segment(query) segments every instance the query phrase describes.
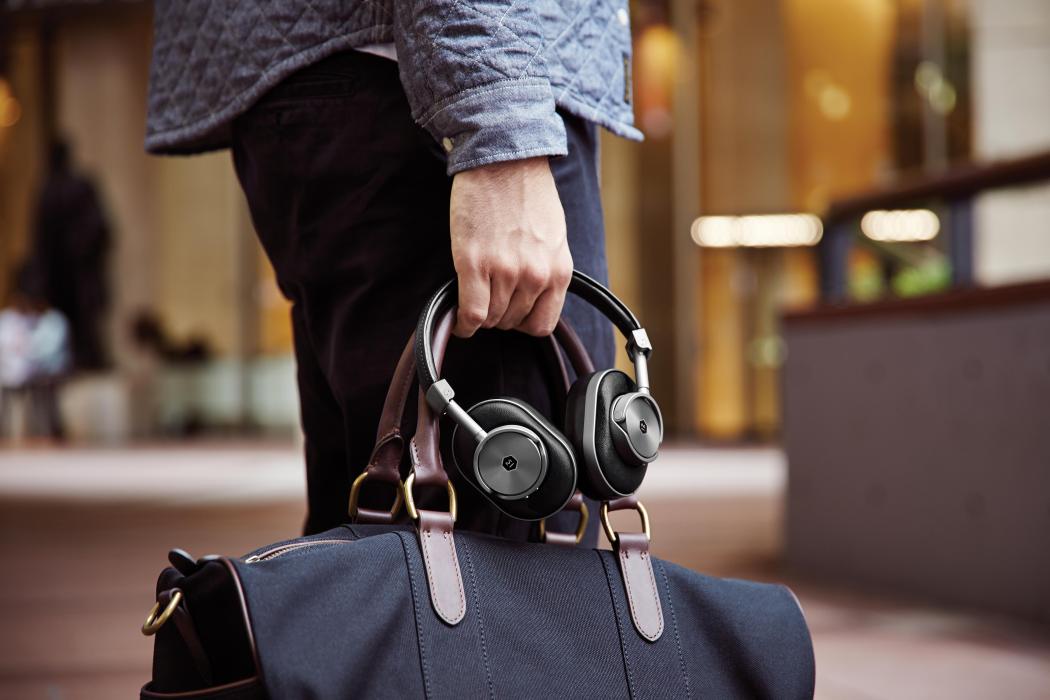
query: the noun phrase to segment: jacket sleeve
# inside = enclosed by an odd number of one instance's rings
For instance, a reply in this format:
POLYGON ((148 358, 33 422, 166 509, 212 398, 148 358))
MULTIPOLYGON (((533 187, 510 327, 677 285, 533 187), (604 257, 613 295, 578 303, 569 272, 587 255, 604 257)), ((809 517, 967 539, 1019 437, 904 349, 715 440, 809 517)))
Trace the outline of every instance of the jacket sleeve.
POLYGON ((397 0, 394 4, 394 33, 402 83, 416 121, 446 150, 449 174, 491 163, 540 156, 566 155, 567 148, 564 124, 556 112, 555 100, 542 55, 543 36, 539 27, 546 18, 537 17, 533 2, 522 0, 397 0))

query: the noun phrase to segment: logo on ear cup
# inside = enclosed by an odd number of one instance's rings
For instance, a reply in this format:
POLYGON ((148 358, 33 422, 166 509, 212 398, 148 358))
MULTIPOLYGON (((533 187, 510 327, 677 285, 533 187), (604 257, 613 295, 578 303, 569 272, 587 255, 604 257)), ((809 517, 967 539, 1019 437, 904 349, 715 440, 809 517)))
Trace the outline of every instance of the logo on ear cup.
POLYGON ((517 500, 526 498, 540 487, 547 473, 547 453, 538 435, 529 429, 519 425, 504 425, 491 430, 474 449, 474 469, 476 480, 486 494, 505 500, 517 500))
POLYGON ((616 451, 627 463, 639 466, 647 464, 655 459, 662 439, 662 418, 655 402, 650 395, 640 392, 632 392, 618 397, 614 403, 611 416, 613 420, 612 434, 616 451))

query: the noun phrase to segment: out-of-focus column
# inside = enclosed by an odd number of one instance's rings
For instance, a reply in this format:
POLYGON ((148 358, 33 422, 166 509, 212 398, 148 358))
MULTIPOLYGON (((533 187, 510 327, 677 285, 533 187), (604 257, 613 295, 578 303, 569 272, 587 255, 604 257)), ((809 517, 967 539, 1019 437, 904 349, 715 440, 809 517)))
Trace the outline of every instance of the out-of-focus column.
MULTIPOLYGON (((975 158, 985 160, 1019 157, 1036 151, 1050 149, 1050 21, 1050 4, 1043 0, 970 0, 975 158)), ((992 192, 978 198, 975 208, 975 271, 978 282, 991 285, 1050 277, 1050 235, 1046 225, 1050 218, 1050 185, 992 192)))

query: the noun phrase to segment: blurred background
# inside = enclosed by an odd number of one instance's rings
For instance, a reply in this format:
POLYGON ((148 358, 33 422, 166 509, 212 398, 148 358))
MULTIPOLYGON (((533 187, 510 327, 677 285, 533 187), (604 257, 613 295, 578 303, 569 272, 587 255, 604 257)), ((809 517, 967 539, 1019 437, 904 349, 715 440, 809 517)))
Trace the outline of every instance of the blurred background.
MULTIPOLYGON (((658 353, 650 372, 674 436, 643 487, 659 555, 708 573, 788 582, 799 593, 815 637, 819 698, 1050 698, 1050 4, 1045 0, 636 0, 630 3, 634 40, 634 102, 642 145, 603 135, 601 167, 612 286, 644 320, 658 353)), ((237 554, 298 532, 303 514, 303 477, 288 307, 256 242, 228 152, 163 160, 142 151, 153 3, 133 0, 4 0, 0 26, 0 555, 7 565, 0 587, 0 698, 126 698, 149 678, 152 643, 138 633, 168 548, 237 554)))

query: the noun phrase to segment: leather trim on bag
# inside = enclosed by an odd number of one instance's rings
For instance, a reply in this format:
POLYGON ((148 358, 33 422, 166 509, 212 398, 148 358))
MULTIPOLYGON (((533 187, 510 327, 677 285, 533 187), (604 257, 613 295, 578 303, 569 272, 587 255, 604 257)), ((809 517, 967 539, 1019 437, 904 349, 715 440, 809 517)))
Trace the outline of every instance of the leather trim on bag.
POLYGON ((140 694, 141 700, 189 699, 210 700, 246 700, 265 697, 258 675, 249 678, 217 686, 197 690, 168 693, 155 692, 149 689, 149 683, 142 687, 140 694))
POLYGON ((466 611, 466 598, 455 545, 452 534, 453 522, 450 514, 421 509, 419 523, 419 539, 426 572, 432 605, 440 618, 450 625, 456 625, 464 619, 466 611))
POLYGON ((649 539, 644 533, 618 533, 617 544, 617 555, 630 609, 632 620, 637 631, 641 636, 651 642, 658 640, 663 633, 664 623, 661 603, 649 552, 649 539))
POLYGON ((251 655, 255 666, 257 676, 261 676, 261 666, 252 625, 241 580, 233 563, 228 557, 220 557, 216 560, 221 562, 229 571, 233 579, 241 610, 242 618, 244 622, 246 634, 248 639, 251 651, 251 655))

